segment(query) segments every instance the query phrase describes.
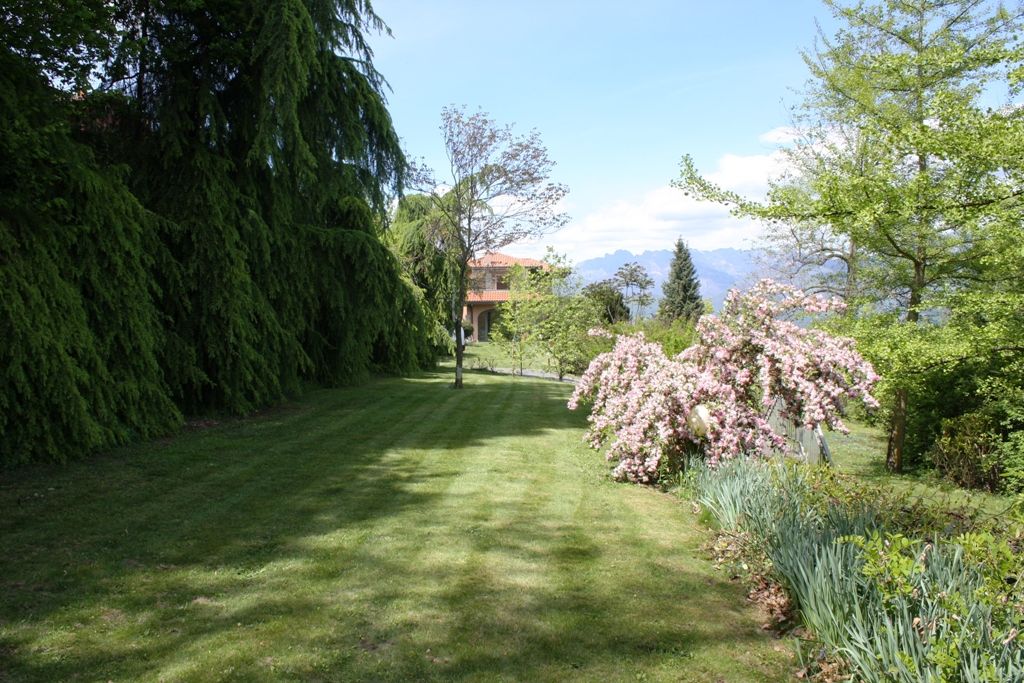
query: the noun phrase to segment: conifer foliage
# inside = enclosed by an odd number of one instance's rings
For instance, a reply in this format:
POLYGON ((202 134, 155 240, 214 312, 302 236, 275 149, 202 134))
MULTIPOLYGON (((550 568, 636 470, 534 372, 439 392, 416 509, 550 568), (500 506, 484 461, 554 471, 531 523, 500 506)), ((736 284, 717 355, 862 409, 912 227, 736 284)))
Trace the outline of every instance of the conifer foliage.
POLYGON ((235 0, 213 3, 150 0, 146 2, 83 3, 79 11, 65 13, 57 3, 17 3, 5 12, 0 60, 0 153, 5 159, 0 197, 0 373, 0 466, 36 460, 61 460, 172 429, 187 414, 212 410, 243 414, 297 392, 304 381, 350 382, 375 370, 402 372, 428 361, 427 330, 419 299, 379 234, 389 194, 400 188, 405 165, 364 34, 385 28, 366 0, 274 0, 256 5, 235 0), (32 28, 60 19, 46 38, 32 28))
POLYGON ((688 247, 682 239, 677 239, 668 278, 663 286, 663 297, 659 305, 658 316, 667 322, 681 319, 696 320, 703 311, 703 301, 700 295, 700 286, 688 247))

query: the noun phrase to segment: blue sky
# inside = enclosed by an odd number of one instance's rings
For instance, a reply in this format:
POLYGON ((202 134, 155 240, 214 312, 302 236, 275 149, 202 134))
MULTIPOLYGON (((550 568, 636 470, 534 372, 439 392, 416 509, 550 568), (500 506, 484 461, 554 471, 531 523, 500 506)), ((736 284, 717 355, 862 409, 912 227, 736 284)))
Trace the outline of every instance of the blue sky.
POLYGON ((489 0, 377 0, 373 6, 394 34, 374 38, 375 64, 391 85, 388 105, 407 152, 440 168, 444 160, 438 127, 441 107, 451 104, 480 108, 523 133, 536 127, 557 165, 553 178, 571 188, 564 207, 572 220, 566 228, 536 244, 516 245, 506 251, 535 257, 547 243, 577 261, 621 249, 635 252, 671 247, 679 235, 697 249, 750 246, 760 227, 731 218, 720 207, 699 205, 670 187, 684 152, 692 155, 703 172, 722 184, 754 196, 764 191, 766 175, 779 168, 778 141, 807 74, 799 52, 814 45, 816 18, 828 29, 832 17, 818 0, 704 2, 636 0, 632 3, 572 0, 493 2, 489 0))

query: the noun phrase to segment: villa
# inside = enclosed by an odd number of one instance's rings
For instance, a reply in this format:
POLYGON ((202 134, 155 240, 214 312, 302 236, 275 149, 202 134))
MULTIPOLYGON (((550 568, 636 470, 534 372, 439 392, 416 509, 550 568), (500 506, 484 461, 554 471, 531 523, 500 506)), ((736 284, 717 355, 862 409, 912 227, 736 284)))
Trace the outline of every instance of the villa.
POLYGON ((490 252, 469 262, 469 288, 463 313, 463 320, 469 321, 473 326, 473 334, 468 337, 468 341, 487 341, 490 337, 490 331, 497 317, 497 305, 509 299, 509 290, 508 273, 513 266, 518 265, 531 269, 546 267, 542 261, 528 258, 518 258, 495 252, 490 252))

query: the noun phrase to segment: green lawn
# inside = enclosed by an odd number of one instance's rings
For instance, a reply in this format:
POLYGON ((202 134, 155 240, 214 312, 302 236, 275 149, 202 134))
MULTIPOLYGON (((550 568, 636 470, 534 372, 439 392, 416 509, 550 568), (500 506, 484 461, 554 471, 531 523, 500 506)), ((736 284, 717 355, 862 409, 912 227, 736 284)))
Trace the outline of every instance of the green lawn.
POLYGON ((909 500, 918 499, 943 500, 955 505, 965 505, 978 508, 989 514, 1005 513, 1013 503, 1011 497, 979 491, 970 491, 960 488, 941 478, 931 469, 894 475, 885 468, 885 457, 887 445, 886 436, 882 429, 861 423, 849 421, 850 435, 844 435, 834 432, 827 436, 837 470, 857 477, 872 484, 887 486, 906 495, 909 500))
POLYGON ((40 468, 4 475, 0 483, 0 680, 57 680, 559 681, 768 681, 788 679, 794 668, 789 645, 761 631, 759 614, 744 602, 743 589, 713 569, 698 546, 707 538, 689 509, 668 494, 610 482, 601 458, 582 444, 583 416, 563 408, 571 387, 555 382, 469 373, 464 391, 449 390, 449 372, 408 379, 385 379, 352 389, 315 391, 296 403, 251 419, 196 429, 171 439, 60 468, 40 468))
MULTIPOLYGON (((498 369, 510 369, 515 368, 518 372, 518 363, 502 350, 500 346, 493 342, 475 342, 467 344, 464 354, 464 368, 471 369, 491 370, 498 369)), ((531 349, 524 359, 523 365, 525 370, 542 371, 549 370, 547 359, 543 353, 535 349, 531 349)))

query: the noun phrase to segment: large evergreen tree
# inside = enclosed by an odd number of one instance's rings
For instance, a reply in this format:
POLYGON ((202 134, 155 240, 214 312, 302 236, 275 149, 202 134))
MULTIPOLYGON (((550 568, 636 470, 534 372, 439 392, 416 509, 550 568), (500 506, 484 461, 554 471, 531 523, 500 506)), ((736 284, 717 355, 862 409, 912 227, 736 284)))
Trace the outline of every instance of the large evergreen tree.
POLYGON ((73 139, 70 123, 72 101, 57 96, 33 64, 6 51, 0 53, 0 182, 0 390, 0 467, 40 459, 60 459, 138 437, 151 436, 172 428, 181 417, 170 398, 157 357, 166 340, 154 300, 155 286, 149 274, 154 262, 153 219, 124 185, 121 172, 98 165, 91 149, 73 139))
POLYGON ((365 374, 382 318, 364 314, 383 293, 370 290, 382 272, 397 270, 350 197, 383 209, 385 188, 396 185, 404 163, 363 34, 382 26, 368 3, 325 0, 274 0, 256 8, 242 1, 204 5, 171 1, 131 5, 124 21, 130 29, 116 49, 107 74, 108 86, 128 98, 114 134, 120 140, 134 140, 133 148, 114 153, 135 168, 135 191, 147 208, 162 216, 160 236, 168 257, 161 272, 162 305, 174 334, 164 363, 178 400, 189 410, 212 406, 240 413, 297 390, 303 375, 340 382, 365 374))
POLYGON ((700 295, 700 286, 688 247, 680 237, 676 243, 668 277, 663 286, 663 297, 659 305, 658 315, 663 321, 670 322, 680 319, 696 320, 703 311, 703 301, 700 295))
POLYGON ((305 380, 333 383, 353 380, 373 370, 404 371, 428 359, 427 328, 418 294, 380 238, 387 199, 400 189, 405 164, 364 35, 385 28, 367 0, 271 0, 256 5, 238 0, 207 3, 173 0, 108 3, 90 0, 79 4, 16 2, 3 9, 0 151, 6 159, 0 214, 0 279, 4 293, 0 316, 5 374, 0 391, 3 462, 64 457, 164 431, 185 413, 214 410, 244 413, 298 391, 305 380))
POLYGON ((449 253, 444 250, 436 237, 440 231, 436 224, 444 218, 439 215, 430 197, 422 194, 410 194, 400 200, 385 239, 402 264, 403 271, 422 294, 424 302, 424 313, 433 332, 431 337, 438 352, 452 353, 454 347, 448 330, 453 298, 456 296, 458 267, 449 253))

